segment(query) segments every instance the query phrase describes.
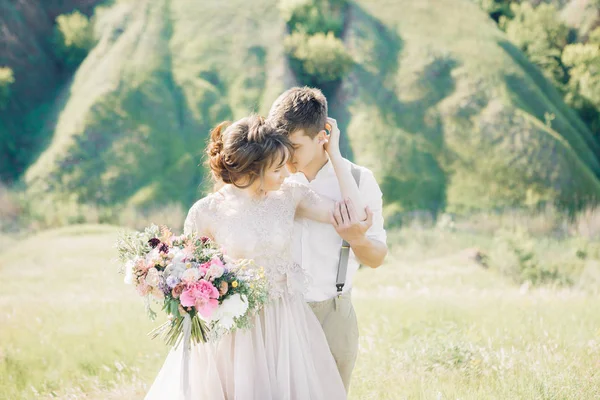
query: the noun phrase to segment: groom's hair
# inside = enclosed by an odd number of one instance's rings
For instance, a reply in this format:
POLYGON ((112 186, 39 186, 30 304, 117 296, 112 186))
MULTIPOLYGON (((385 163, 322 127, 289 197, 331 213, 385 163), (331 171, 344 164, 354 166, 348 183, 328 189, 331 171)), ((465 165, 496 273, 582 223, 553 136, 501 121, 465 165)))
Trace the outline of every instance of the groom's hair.
POLYGON ((328 111, 327 99, 319 89, 306 87, 294 87, 286 91, 277 98, 271 107, 268 118, 277 128, 282 129, 288 134, 292 134, 301 128, 308 137, 313 138, 324 128, 327 121, 328 111))

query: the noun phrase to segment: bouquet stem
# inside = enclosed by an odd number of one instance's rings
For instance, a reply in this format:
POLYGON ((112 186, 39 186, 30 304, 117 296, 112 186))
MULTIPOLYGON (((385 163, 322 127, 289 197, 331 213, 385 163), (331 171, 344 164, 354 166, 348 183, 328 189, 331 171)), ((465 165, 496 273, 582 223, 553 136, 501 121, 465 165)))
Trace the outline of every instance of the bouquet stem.
MULTIPOLYGON (((178 316, 169 321, 168 321, 154 329, 148 334, 153 339, 160 336, 164 339, 167 345, 176 347, 180 344, 184 337, 183 327, 184 325, 184 317, 178 316)), ((207 333, 208 329, 205 322, 200 319, 197 314, 191 317, 191 337, 190 335, 191 342, 198 343, 203 343, 208 341, 207 333)))

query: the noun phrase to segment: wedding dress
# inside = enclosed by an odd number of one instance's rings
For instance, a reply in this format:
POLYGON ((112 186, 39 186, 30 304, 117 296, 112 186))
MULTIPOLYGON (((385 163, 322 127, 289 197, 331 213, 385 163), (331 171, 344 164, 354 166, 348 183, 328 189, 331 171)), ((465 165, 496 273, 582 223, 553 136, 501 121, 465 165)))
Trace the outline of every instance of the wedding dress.
POLYGON ((263 268, 270 284, 270 301, 260 313, 255 316, 252 328, 223 336, 218 342, 193 345, 189 356, 189 389, 186 397, 181 378, 183 371, 183 351, 181 346, 171 351, 145 399, 154 400, 327 400, 346 399, 345 389, 319 322, 303 298, 308 283, 307 276, 300 266, 292 261, 291 246, 294 215, 299 204, 310 206, 320 201, 319 197, 306 186, 292 182, 284 183, 279 191, 269 192, 265 198, 258 200, 235 196, 236 188, 229 185, 197 202, 190 210, 183 231, 210 235, 231 258, 250 258, 263 268))

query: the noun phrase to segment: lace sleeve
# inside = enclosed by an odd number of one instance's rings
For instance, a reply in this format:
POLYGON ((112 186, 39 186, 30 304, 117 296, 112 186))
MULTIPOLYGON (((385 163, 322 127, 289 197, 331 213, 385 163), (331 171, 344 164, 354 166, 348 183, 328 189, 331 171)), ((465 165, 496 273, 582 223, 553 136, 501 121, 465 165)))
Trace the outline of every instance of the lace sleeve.
POLYGON ((188 212, 186 219, 185 219, 183 231, 185 235, 189 235, 193 232, 197 231, 195 219, 196 219, 196 211, 194 206, 192 206, 188 212))
POLYGON ((205 197, 194 204, 190 209, 184 223, 184 234, 189 234, 193 232, 202 236, 212 236, 210 233, 210 206, 211 202, 209 197, 205 197))
POLYGON ((287 188, 290 192, 294 201, 297 215, 303 217, 322 222, 329 223, 331 214, 335 203, 334 201, 317 193, 304 184, 296 182, 286 182, 287 188))

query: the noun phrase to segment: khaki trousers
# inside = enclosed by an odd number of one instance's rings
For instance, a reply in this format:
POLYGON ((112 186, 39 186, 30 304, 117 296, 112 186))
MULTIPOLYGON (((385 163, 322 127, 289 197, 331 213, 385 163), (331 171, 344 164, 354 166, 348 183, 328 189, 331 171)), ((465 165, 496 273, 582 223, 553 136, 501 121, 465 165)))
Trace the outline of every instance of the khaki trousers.
POLYGON ((320 302, 310 302, 308 303, 322 326, 330 348, 336 363, 347 393, 349 389, 352 371, 354 367, 358 352, 358 342, 359 336, 357 318, 351 300, 351 293, 349 292, 340 296, 320 302))

